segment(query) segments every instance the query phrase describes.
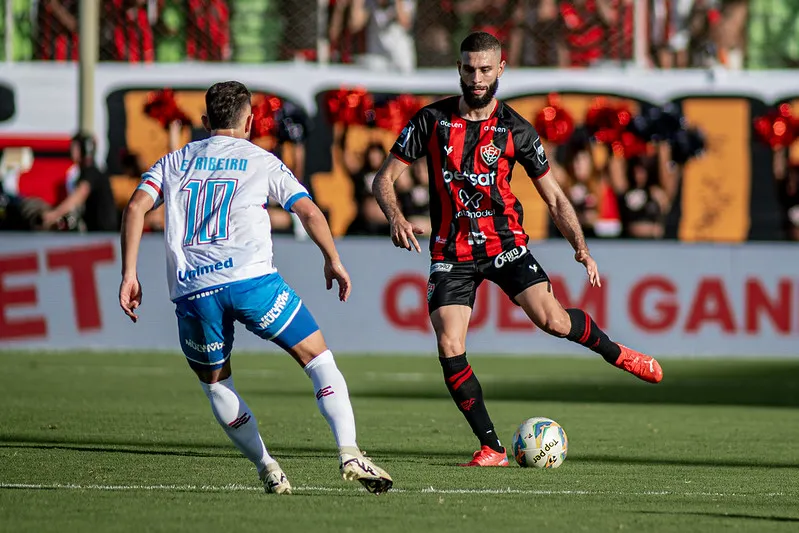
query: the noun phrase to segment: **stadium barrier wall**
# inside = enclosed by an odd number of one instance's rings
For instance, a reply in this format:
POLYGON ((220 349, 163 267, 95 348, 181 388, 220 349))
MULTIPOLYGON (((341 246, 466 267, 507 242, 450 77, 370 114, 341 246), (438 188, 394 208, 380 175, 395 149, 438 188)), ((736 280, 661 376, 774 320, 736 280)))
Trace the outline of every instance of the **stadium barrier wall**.
MULTIPOLYGON (((799 358, 799 274, 796 268, 799 252, 795 246, 779 244, 713 245, 636 242, 592 242, 591 247, 603 277, 602 288, 587 288, 585 270, 573 261, 570 247, 563 241, 531 242, 531 250, 552 279, 554 290, 565 306, 583 306, 614 339, 660 356, 770 356, 799 358)), ((120 264, 117 236, 59 236, 28 234, 0 234, 0 349, 179 349, 174 308, 167 294, 163 240, 157 235, 146 235, 142 243, 139 271, 144 297, 138 325, 130 323, 117 304, 120 264)), ((333 350, 340 352, 434 354, 435 342, 426 314, 428 255, 396 250, 388 239, 350 238, 339 242, 339 250, 355 284, 350 302, 339 303, 334 293, 325 291, 321 257, 314 244, 276 237, 276 265, 313 312, 333 350)), ((522 314, 495 286, 485 283, 480 289, 468 341, 469 352, 495 354, 588 354, 582 347, 535 330, 522 314)), ((236 350, 278 352, 277 348, 237 327, 236 350)))
MULTIPOLYGON (((503 76, 499 95, 531 121, 546 103, 546 94, 559 91, 562 104, 580 125, 597 95, 628 104, 634 113, 670 102, 682 110, 688 123, 706 135, 706 152, 688 162, 682 170, 677 199, 666 221, 665 237, 687 241, 743 242, 749 240, 780 240, 786 238, 784 224, 786 212, 776 193, 772 150, 756 136, 751 120, 766 113, 773 104, 787 102, 799 114, 799 93, 795 71, 766 71, 736 72, 709 70, 668 71, 606 68, 577 70, 511 69, 503 76)), ((253 65, 184 63, 147 65, 100 63, 95 74, 95 131, 98 142, 97 160, 113 177, 126 173, 121 154, 134 154, 145 168, 167 152, 169 142, 166 130, 143 110, 154 89, 173 88, 176 100, 192 125, 181 130, 181 143, 205 135, 199 126, 204 107, 204 91, 211 83, 225 79, 241 79, 255 92, 274 94, 306 111, 308 124, 302 153, 285 146, 281 153, 289 166, 296 169, 296 158, 306 153, 302 178, 312 186, 315 200, 327 212, 334 234, 343 235, 356 213, 351 196, 352 182, 343 153, 359 159, 367 144, 376 140, 390 145, 398 132, 356 125, 345 129, 330 124, 325 104, 329 89, 360 87, 374 93, 413 93, 425 99, 458 91, 457 76, 453 68, 422 70, 402 76, 343 65, 286 64, 253 65)), ((63 197, 63 177, 69 162, 64 147, 78 126, 78 65, 48 62, 0 65, 0 146, 32 146, 34 151, 33 169, 20 179, 20 192, 55 203, 63 197)), ((546 238, 551 232, 546 210, 520 165, 516 167, 513 191, 525 205, 525 230, 536 239, 546 238)), ((115 180, 118 202, 129 189, 129 180, 115 180)), ((790 162, 799 165, 799 142, 790 149, 790 162)), ((272 146, 275 138, 261 137, 261 145, 272 146)), ((606 155, 597 145, 597 162, 606 155)))
MULTIPOLYGON (((204 90, 213 83, 227 79, 236 79, 248 85, 252 90, 269 92, 293 100, 313 116, 318 112, 317 97, 321 92, 342 87, 363 87, 372 92, 430 94, 451 94, 459 91, 454 68, 426 69, 400 76, 353 66, 298 63, 275 63, 260 65, 183 63, 151 64, 99 63, 95 75, 95 130, 98 135, 98 154, 105 154, 109 146, 110 119, 113 94, 130 90, 148 90, 164 88, 204 90)), ((659 105, 689 95, 723 97, 738 96, 773 104, 798 96, 794 70, 772 71, 682 70, 668 71, 611 68, 578 70, 517 68, 508 70, 502 79, 500 95, 504 99, 551 92, 609 94, 659 105)), ((71 135, 78 128, 78 65, 74 63, 29 62, 0 65, 0 93, 13 101, 3 103, 11 115, 0 124, 0 135, 71 135)))

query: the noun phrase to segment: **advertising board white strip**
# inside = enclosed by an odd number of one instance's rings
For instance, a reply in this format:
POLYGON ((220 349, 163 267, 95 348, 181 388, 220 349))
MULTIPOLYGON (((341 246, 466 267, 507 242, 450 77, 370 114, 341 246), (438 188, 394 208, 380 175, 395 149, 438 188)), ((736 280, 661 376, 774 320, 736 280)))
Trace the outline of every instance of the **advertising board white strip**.
MULTIPOLYGON (((792 244, 700 245, 640 242, 591 242, 591 247, 603 277, 602 288, 588 288, 583 267, 572 260, 572 252, 566 242, 531 242, 531 251, 550 276, 556 294, 564 305, 582 307, 616 340, 658 356, 762 356, 799 357, 799 248, 792 244)), ((69 349, 91 348, 116 350, 179 349, 174 307, 169 300, 165 278, 164 246, 159 235, 145 236, 138 269, 144 295, 139 324, 132 324, 122 313, 117 304, 120 264, 117 236, 60 236, 25 234, 0 234, 0 349, 20 348, 69 349)), ((355 285, 349 302, 339 303, 333 291, 325 292, 321 256, 313 244, 276 237, 276 263, 285 278, 295 288, 314 314, 334 352, 434 354, 435 340, 428 323, 426 306, 428 255, 396 250, 388 239, 352 238, 339 241, 339 249, 355 285)), ((467 344, 471 353, 534 355, 539 354, 588 354, 587 350, 566 340, 551 337, 533 328, 522 312, 497 287, 485 282, 480 288, 467 344)), ((237 328, 235 344, 237 350, 275 352, 280 349, 251 335, 243 328, 237 328)))
MULTIPOLYGON (((277 63, 261 65, 237 64, 214 64, 213 68, 201 63, 155 64, 99 63, 95 75, 95 131, 98 137, 98 153, 103 159, 107 149, 108 116, 107 99, 113 91, 125 89, 153 89, 162 87, 203 89, 218 81, 236 79, 246 84, 253 90, 272 92, 295 101, 311 114, 316 114, 316 93, 343 86, 364 87, 371 91, 402 91, 435 94, 453 94, 458 92, 457 76, 454 68, 427 69, 401 76, 354 66, 277 63)), ((561 69, 541 69, 519 68, 510 70, 503 76, 499 95, 503 98, 554 91, 565 92, 607 93, 645 100, 657 104, 686 95, 735 95, 756 98, 769 104, 796 95, 796 71, 656 70, 640 70, 633 68, 561 69)), ((71 135, 78 129, 78 64, 46 62, 23 63, 0 64, 0 84, 9 86, 15 94, 16 115, 0 125, 1 135, 71 135)))

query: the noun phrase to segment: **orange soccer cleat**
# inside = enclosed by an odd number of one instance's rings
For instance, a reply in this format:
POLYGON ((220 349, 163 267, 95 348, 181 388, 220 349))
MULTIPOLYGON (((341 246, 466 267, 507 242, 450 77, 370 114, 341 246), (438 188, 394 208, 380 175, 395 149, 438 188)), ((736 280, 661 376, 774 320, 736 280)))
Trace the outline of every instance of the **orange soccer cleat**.
POLYGON ((476 466, 508 466, 509 464, 507 453, 504 448, 502 452, 495 451, 488 446, 482 446, 480 450, 473 453, 473 458, 470 462, 461 464, 459 466, 471 467, 476 466))
POLYGON ((624 370, 647 382, 654 383, 659 383, 663 377, 663 372, 661 367, 658 362, 654 358, 631 349, 621 344, 617 343, 621 350, 621 354, 615 363, 615 366, 624 370))

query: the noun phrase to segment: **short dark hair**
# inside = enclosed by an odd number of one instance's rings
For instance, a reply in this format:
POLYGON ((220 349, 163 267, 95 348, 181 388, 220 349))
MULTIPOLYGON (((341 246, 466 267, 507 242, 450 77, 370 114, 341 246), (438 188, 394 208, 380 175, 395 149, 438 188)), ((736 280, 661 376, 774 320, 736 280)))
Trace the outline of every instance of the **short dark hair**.
POLYGON ((244 107, 251 104, 251 94, 245 85, 236 81, 227 81, 214 84, 209 88, 205 95, 206 107, 206 113, 211 129, 231 129, 237 127, 244 107))
POLYGON ((497 50, 501 50, 501 42, 494 36, 486 32, 473 32, 466 37, 461 43, 460 48, 461 53, 466 52, 479 52, 497 50))
POLYGON ((71 142, 78 145, 81 159, 94 159, 95 147, 96 143, 94 137, 90 134, 83 132, 78 132, 71 138, 71 142))

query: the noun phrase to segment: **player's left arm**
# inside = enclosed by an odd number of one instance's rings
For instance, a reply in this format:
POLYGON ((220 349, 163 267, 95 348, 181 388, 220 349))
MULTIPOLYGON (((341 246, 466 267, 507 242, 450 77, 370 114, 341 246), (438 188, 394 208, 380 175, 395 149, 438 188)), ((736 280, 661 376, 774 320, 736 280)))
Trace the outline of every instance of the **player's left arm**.
POLYGON ((142 298, 141 286, 137 276, 137 260, 144 224, 145 215, 155 206, 155 199, 147 192, 137 189, 132 196, 123 214, 121 232, 122 279, 119 291, 119 302, 120 306, 127 316, 135 323, 138 319, 135 310, 140 306, 142 298))
POLYGON ((318 247, 322 253, 325 261, 324 266, 324 273, 326 281, 326 287, 329 291, 333 285, 333 280, 337 281, 339 289, 339 301, 347 301, 351 291, 351 281, 349 275, 343 265, 335 245, 331 231, 324 215, 317 205, 306 195, 293 202, 290 208, 299 218, 303 226, 310 237, 318 247))
POLYGON ((530 123, 522 122, 514 132, 516 151, 516 158, 522 165, 531 178, 539 194, 545 202, 552 218, 559 230, 572 246, 575 251, 575 260, 583 264, 586 268, 591 286, 597 286, 601 285, 596 263, 590 255, 577 215, 571 203, 559 184, 550 167, 541 139, 530 123))
POLYGON ((534 180, 535 187, 547 206, 554 222, 561 233, 568 241, 575 251, 575 260, 583 264, 587 271, 591 286, 601 286, 600 279, 597 266, 588 249, 583 232, 576 213, 570 201, 558 183, 552 172, 548 172, 546 175, 534 180))
POLYGON ((341 301, 347 301, 351 291, 351 282, 348 274, 342 263, 329 226, 325 216, 310 196, 307 190, 297 179, 284 163, 269 153, 266 158, 267 168, 271 171, 268 182, 269 188, 268 197, 281 205, 286 210, 296 214, 307 233, 323 254, 324 260, 324 274, 328 291, 332 288, 334 279, 338 284, 338 296, 341 301))

